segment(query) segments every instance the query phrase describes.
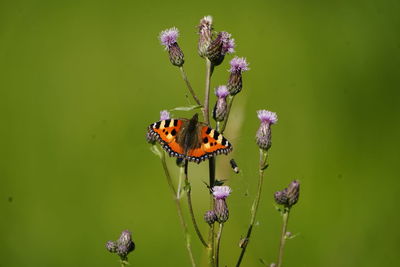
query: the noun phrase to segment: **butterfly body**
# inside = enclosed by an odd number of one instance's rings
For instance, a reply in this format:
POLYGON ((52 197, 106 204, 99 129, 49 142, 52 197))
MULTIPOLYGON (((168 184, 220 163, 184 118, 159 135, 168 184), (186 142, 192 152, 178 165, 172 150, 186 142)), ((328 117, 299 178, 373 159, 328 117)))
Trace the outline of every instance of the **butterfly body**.
POLYGON ((164 120, 151 124, 148 128, 148 134, 156 139, 167 152, 172 156, 199 163, 202 161, 222 153, 227 155, 232 149, 232 145, 219 133, 215 130, 209 127, 204 123, 198 121, 198 115, 196 114, 190 119, 172 119, 164 120))

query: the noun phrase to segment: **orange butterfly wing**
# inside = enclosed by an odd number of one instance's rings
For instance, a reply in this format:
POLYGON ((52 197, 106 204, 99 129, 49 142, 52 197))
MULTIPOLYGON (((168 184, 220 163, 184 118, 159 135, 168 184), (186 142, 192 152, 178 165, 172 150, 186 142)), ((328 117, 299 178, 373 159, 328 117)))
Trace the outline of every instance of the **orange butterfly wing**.
POLYGON ((215 130, 207 126, 201 126, 201 137, 202 139, 201 146, 198 148, 190 150, 188 154, 188 159, 195 162, 199 163, 202 161, 215 156, 219 154, 228 154, 233 149, 231 145, 228 140, 215 130))
POLYGON ((164 120, 154 123, 149 126, 149 134, 154 137, 160 142, 162 146, 170 155, 170 156, 183 157, 184 150, 176 141, 176 137, 181 128, 183 122, 179 119, 167 119, 169 120, 164 120))

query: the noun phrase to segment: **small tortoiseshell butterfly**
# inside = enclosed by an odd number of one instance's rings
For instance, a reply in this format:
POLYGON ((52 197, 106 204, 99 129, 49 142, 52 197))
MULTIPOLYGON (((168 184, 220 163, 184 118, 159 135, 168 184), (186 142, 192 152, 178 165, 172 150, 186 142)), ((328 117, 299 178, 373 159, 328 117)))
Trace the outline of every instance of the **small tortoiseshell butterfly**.
POLYGON ((232 150, 232 146, 228 141, 228 140, 215 130, 209 127, 204 123, 198 121, 198 114, 196 114, 190 119, 169 119, 156 122, 152 124, 148 127, 148 135, 158 141, 166 152, 171 156, 177 157, 198 163, 222 153, 227 154, 232 150))

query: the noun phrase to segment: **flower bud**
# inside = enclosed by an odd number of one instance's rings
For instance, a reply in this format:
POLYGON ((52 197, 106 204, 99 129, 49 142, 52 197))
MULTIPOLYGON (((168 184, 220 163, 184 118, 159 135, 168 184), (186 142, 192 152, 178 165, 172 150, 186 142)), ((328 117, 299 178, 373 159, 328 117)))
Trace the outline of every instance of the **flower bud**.
POLYGON ((226 54, 234 53, 235 44, 233 38, 231 38, 231 34, 230 34, 226 32, 219 32, 217 36, 211 43, 208 47, 207 52, 207 56, 214 66, 216 66, 220 65, 223 61, 226 54))
POLYGON ((287 205, 288 201, 288 199, 286 195, 286 189, 283 189, 285 190, 275 192, 274 197, 275 200, 277 204, 282 205, 287 205))
POLYGON ((271 147, 271 125, 276 123, 278 119, 276 113, 270 111, 264 110, 258 110, 257 113, 261 123, 256 135, 256 141, 258 146, 262 149, 266 151, 271 147))
POLYGON ((212 210, 205 212, 204 218, 205 222, 209 224, 210 225, 212 225, 217 219, 215 212, 212 210))
POLYGON ((106 244, 106 248, 109 252, 114 253, 116 252, 116 244, 113 242, 112 241, 108 241, 106 244))
POLYGON ((122 260, 126 261, 127 259, 128 254, 135 249, 135 245, 132 240, 131 235, 131 233, 127 230, 126 230, 121 233, 121 235, 118 240, 114 242, 110 241, 107 242, 106 245, 107 250, 113 253, 116 253, 121 259, 122 260))
POLYGON ((231 191, 230 187, 228 186, 215 186, 212 188, 214 199, 215 199, 214 206, 214 211, 216 216, 219 223, 223 223, 227 221, 229 217, 229 211, 226 202, 226 198, 230 195, 231 191))
POLYGON ((177 39, 179 35, 179 32, 177 28, 173 27, 173 28, 168 29, 161 32, 159 38, 162 45, 164 45, 167 51, 168 49, 170 62, 174 65, 179 67, 183 65, 184 63, 184 55, 182 51, 177 42, 177 39))
POLYGON ((167 110, 163 110, 161 111, 160 112, 160 120, 165 120, 170 119, 170 114, 167 110))
POLYGON ((215 121, 223 121, 225 118, 227 111, 227 103, 226 98, 229 94, 229 92, 226 86, 222 85, 223 86, 219 86, 216 90, 215 93, 218 98, 213 110, 213 117, 215 121))
POLYGON ((286 195, 288 199, 288 206, 290 207, 296 204, 297 203, 299 198, 300 184, 297 180, 293 180, 289 185, 287 189, 286 195))
POLYGON ((214 205, 214 209, 217 220, 219 223, 223 223, 227 221, 229 217, 229 212, 225 199, 216 199, 214 205))
POLYGON ((205 16, 200 20, 200 24, 198 26, 199 31, 198 32, 199 36, 198 47, 198 52, 201 57, 205 57, 207 54, 207 50, 211 42, 212 36, 213 27, 212 26, 212 17, 210 16, 205 16))
POLYGON ((230 75, 227 86, 229 91, 232 96, 237 94, 238 93, 242 90, 242 73, 249 70, 248 65, 248 64, 245 58, 234 57, 230 62, 231 67, 229 71, 230 75))
POLYGON ((274 198, 277 204, 282 205, 289 208, 296 204, 299 198, 300 184, 296 179, 289 184, 288 188, 286 188, 280 191, 278 191, 274 194, 274 198))

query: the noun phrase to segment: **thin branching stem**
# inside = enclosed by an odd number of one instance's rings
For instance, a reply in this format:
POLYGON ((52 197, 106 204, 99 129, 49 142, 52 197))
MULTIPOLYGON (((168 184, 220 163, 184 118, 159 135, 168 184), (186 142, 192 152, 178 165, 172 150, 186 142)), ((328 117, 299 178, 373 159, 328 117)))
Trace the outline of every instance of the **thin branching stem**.
POLYGON ((177 210, 179 219, 185 234, 186 246, 188 252, 192 267, 195 267, 196 265, 193 254, 190 241, 190 236, 188 230, 187 224, 183 216, 183 213, 181 205, 179 200, 176 196, 176 191, 172 181, 170 173, 167 166, 165 157, 165 153, 163 150, 160 155, 161 161, 167 180, 169 186, 176 205, 177 210))
POLYGON ((185 82, 188 89, 191 94, 197 105, 201 106, 201 103, 199 99, 195 93, 188 79, 185 71, 182 65, 181 67, 179 67, 182 77, 185 82))
POLYGON ((250 237, 255 223, 256 217, 257 212, 260 201, 261 196, 264 177, 264 171, 267 167, 266 162, 267 156, 267 152, 261 149, 260 150, 260 158, 259 173, 259 177, 257 191, 251 210, 251 218, 247 233, 245 238, 245 242, 243 244, 241 248, 242 248, 239 258, 237 262, 236 267, 239 267, 242 261, 244 255, 246 251, 247 246, 250 240, 250 237))
POLYGON ((219 230, 217 236, 216 242, 216 246, 215 259, 216 267, 219 267, 219 256, 220 244, 223 228, 224 224, 222 223, 220 223, 219 226, 219 230))
POLYGON ((279 251, 277 267, 281 267, 282 265, 284 248, 286 240, 287 227, 289 216, 290 208, 286 208, 286 206, 282 214, 283 221, 281 237, 279 251))
POLYGON ((187 194, 187 198, 190 216, 191 216, 192 222, 198 237, 203 245, 207 248, 208 248, 208 244, 207 243, 203 237, 198 226, 193 209, 193 207, 191 197, 191 188, 190 183, 188 177, 188 160, 185 160, 185 185, 187 194))

